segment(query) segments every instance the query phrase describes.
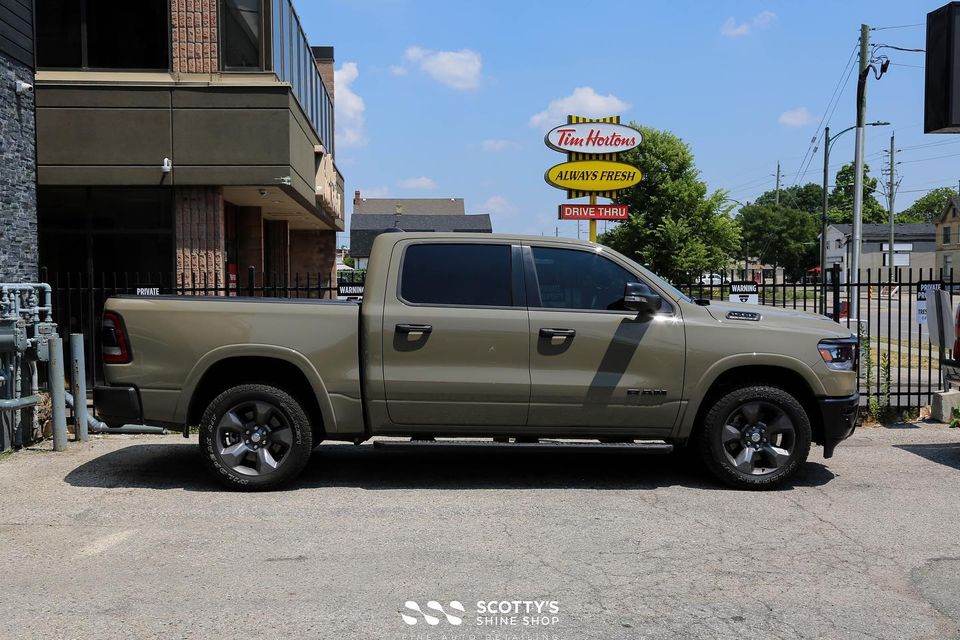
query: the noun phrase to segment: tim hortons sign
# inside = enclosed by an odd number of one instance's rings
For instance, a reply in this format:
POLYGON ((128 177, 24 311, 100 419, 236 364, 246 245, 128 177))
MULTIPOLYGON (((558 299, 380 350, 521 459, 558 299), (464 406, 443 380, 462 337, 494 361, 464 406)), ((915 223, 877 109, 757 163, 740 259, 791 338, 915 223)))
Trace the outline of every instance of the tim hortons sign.
POLYGON ((629 215, 629 207, 625 205, 605 204, 589 205, 567 204, 561 204, 559 207, 559 220, 611 220, 622 221, 627 219, 629 215))
POLYGON ((616 123, 594 122, 581 122, 557 126, 548 132, 545 137, 545 142, 548 147, 561 152, 573 152, 589 154, 612 154, 629 150, 641 144, 642 137, 639 131, 628 126, 616 123))

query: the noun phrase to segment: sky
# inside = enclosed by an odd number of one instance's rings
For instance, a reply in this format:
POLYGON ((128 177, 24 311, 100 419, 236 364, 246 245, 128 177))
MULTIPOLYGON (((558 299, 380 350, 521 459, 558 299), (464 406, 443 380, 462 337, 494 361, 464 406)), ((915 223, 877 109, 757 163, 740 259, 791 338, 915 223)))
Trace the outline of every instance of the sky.
MULTIPOLYGON (((311 44, 335 46, 336 162, 345 178, 348 219, 355 189, 367 197, 463 197, 468 213, 490 213, 494 232, 578 236, 577 222, 557 220, 557 205, 566 201, 564 192, 544 183, 543 171, 565 158, 543 144, 544 133, 571 114, 591 116, 611 115, 674 133, 689 144, 708 188, 728 190, 731 198, 745 203, 774 186, 777 161, 781 162, 784 186, 822 181, 822 144, 810 142, 828 123, 833 134, 855 123, 855 72, 851 74, 861 22, 872 26, 871 43, 923 49, 925 16, 947 0, 745 1, 584 2, 365 0, 293 0, 311 44)), ((930 189, 960 182, 960 135, 923 134, 923 54, 882 49, 893 64, 880 80, 869 79, 867 119, 889 121, 891 126, 867 128, 866 149, 872 176, 878 176, 893 132, 898 150, 898 211, 930 189)), ((831 152, 831 173, 853 158, 854 136, 851 131, 836 141, 831 152)), ((348 234, 341 234, 338 245, 349 245, 348 234)))

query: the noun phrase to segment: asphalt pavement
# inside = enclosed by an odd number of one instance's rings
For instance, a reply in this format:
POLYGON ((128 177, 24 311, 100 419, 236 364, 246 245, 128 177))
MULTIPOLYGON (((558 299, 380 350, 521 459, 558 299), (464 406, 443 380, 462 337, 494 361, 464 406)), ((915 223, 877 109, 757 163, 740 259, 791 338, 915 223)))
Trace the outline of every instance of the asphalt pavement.
POLYGON ((960 430, 927 425, 861 429, 827 461, 817 448, 791 487, 776 492, 750 493, 725 489, 682 456, 600 451, 393 451, 347 445, 321 446, 303 477, 292 489, 266 494, 242 494, 223 491, 200 470, 196 444, 176 436, 104 436, 57 454, 42 450, 23 451, 0 460, 0 638, 238 638, 517 639, 648 638, 652 639, 789 638, 946 640, 960 636, 960 430))

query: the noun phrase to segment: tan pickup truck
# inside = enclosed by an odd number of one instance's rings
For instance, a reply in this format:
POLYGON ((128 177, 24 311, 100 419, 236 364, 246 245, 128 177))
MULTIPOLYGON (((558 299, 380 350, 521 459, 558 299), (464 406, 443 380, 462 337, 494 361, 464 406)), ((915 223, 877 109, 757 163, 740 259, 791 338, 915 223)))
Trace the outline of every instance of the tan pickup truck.
POLYGON ((656 441, 676 447, 691 445, 718 478, 738 488, 773 488, 793 475, 806 460, 812 441, 823 446, 825 458, 854 430, 858 408, 857 341, 849 332, 822 316, 767 307, 692 300, 635 262, 607 248, 574 240, 489 234, 384 233, 374 243, 362 302, 213 297, 117 297, 107 300, 103 320, 103 358, 108 386, 95 388, 95 409, 107 424, 137 423, 199 429, 203 462, 225 485, 250 490, 274 488, 297 477, 321 441, 361 442, 380 435, 439 443, 458 438, 489 438, 504 446, 554 439, 615 443, 656 441))

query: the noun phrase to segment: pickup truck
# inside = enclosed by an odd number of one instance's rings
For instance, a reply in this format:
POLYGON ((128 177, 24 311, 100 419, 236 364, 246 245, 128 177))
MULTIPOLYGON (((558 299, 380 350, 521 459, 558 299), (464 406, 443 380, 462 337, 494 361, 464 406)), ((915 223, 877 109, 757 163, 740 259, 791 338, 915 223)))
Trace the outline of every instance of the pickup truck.
POLYGON ((503 446, 553 439, 644 445, 643 440, 695 451, 718 479, 741 489, 765 489, 784 483, 806 461, 812 442, 822 445, 825 459, 853 432, 859 408, 857 337, 823 316, 783 309, 692 299, 634 261, 600 245, 565 239, 490 234, 393 232, 379 235, 372 248, 362 302, 247 297, 117 296, 105 301, 102 360, 108 385, 95 388, 95 409, 106 424, 149 424, 182 429, 185 437, 197 426, 204 465, 227 486, 249 490, 271 489, 293 480, 306 465, 313 448, 323 441, 363 442, 378 436, 408 437, 412 440, 490 439, 503 446))

